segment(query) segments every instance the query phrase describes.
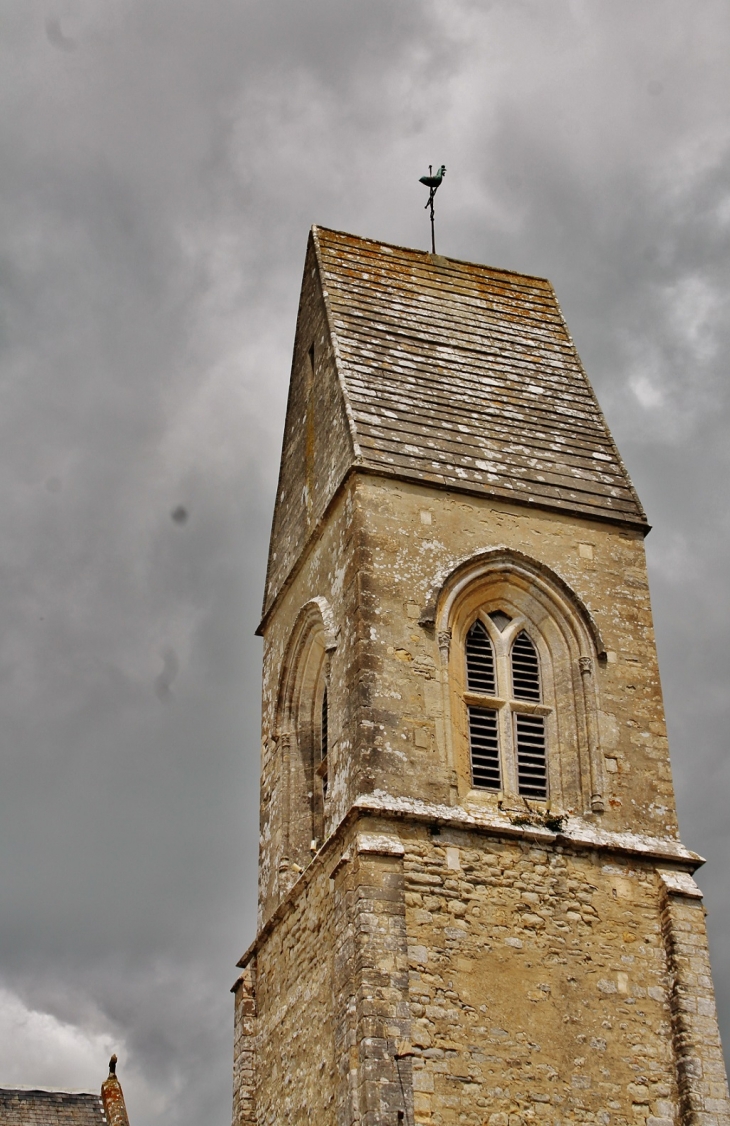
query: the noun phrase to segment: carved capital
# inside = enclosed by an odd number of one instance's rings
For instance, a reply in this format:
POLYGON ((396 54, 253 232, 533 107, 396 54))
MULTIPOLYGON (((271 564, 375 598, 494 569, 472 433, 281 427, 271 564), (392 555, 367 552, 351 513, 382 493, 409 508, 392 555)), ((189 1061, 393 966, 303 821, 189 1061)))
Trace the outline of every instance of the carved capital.
POLYGON ((444 630, 438 631, 437 637, 438 645, 442 663, 447 663, 449 658, 452 635, 452 631, 448 629, 444 630))
POLYGON ((592 675, 593 669, 593 662, 591 656, 580 656, 578 660, 580 671, 583 676, 588 676, 592 675))

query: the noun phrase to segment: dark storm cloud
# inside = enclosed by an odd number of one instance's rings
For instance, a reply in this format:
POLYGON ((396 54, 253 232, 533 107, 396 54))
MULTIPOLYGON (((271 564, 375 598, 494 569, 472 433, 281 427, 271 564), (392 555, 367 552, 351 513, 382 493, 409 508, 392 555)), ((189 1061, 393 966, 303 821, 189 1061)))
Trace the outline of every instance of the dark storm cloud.
POLYGON ((61 27, 60 20, 56 17, 50 17, 46 20, 45 27, 47 37, 50 43, 62 50, 68 51, 72 51, 76 49, 76 42, 68 38, 64 35, 61 27))
POLYGON ((0 61, 2 233, 0 237, 0 499, 3 515, 0 689, 2 695, 0 1083, 97 1084, 114 1045, 135 1126, 196 1126, 230 1121, 231 1008, 228 988, 253 928, 256 866, 259 644, 253 635, 259 611, 298 291, 308 225, 314 221, 407 244, 426 246, 425 200, 417 180, 430 161, 450 168, 438 200, 439 250, 550 277, 653 525, 648 551, 684 838, 712 860, 703 872, 726 1039, 730 1038, 727 793, 728 635, 728 242, 730 229, 729 22, 725 4, 594 2, 294 2, 26 0, 6 6, 0 61))

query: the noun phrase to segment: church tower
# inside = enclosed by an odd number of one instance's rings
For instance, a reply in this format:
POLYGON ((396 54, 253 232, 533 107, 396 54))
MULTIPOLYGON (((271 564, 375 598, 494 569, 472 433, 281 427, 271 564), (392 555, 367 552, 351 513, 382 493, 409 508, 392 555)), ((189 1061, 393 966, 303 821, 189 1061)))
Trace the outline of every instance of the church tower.
POLYGON ((716 1016, 701 895, 692 875, 702 860, 683 846, 678 833, 644 556, 647 521, 583 369, 549 281, 313 228, 306 256, 260 634, 264 639, 258 933, 241 963, 235 994, 234 1126, 447 1126, 588 1126, 730 1126, 730 1105, 716 1016))

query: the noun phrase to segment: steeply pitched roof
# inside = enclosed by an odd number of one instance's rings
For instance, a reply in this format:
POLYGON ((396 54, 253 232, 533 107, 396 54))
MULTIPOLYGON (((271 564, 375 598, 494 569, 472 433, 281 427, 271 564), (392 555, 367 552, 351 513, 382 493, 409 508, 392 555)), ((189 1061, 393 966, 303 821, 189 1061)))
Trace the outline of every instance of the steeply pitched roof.
POLYGON ((646 518, 580 362, 549 281, 389 245, 314 226, 306 255, 264 602, 265 616, 288 579, 311 533, 351 468, 363 471, 646 528, 646 518))
POLYGON ((563 508, 588 515, 645 525, 646 519, 576 352, 550 282, 314 227, 324 287, 362 465, 376 471, 454 487, 464 487, 511 500, 563 508))
POLYGON ((0 1126, 106 1126, 107 1122, 100 1096, 88 1093, 71 1093, 37 1090, 0 1089, 0 1126))

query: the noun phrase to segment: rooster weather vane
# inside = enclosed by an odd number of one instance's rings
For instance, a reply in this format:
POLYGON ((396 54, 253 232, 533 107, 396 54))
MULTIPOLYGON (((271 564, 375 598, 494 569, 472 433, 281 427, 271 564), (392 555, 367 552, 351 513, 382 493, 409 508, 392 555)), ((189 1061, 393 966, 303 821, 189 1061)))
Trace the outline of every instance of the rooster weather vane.
POLYGON ((420 177, 419 182, 430 188, 429 197, 424 209, 430 209, 430 216, 432 243, 432 253, 436 254, 435 243, 434 214, 434 199, 436 191, 441 184, 447 168, 442 164, 434 174, 431 164, 429 167, 429 175, 420 177))

